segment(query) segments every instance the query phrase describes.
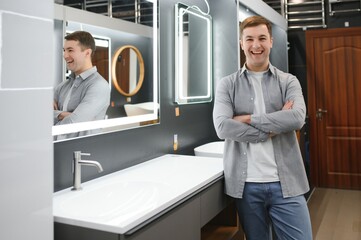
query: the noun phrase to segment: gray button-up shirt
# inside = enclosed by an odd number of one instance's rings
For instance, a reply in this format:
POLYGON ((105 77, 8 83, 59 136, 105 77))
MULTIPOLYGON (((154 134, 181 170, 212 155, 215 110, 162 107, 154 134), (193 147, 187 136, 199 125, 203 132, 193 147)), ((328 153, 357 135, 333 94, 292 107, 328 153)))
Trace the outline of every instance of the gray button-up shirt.
MULTIPOLYGON (((108 83, 97 71, 97 69, 94 65, 93 67, 80 74, 76 79, 74 73, 71 73, 70 78, 57 86, 54 91, 54 101, 56 101, 60 110, 54 110, 54 125, 61 125, 82 122, 100 120, 105 119, 107 109, 110 103, 110 88, 108 83), (58 120, 58 115, 61 113, 65 103, 67 106, 66 110, 73 113, 66 117, 61 121, 58 120), (68 93, 72 87, 70 98, 68 102, 66 100, 68 93)), ((96 133, 101 131, 99 129, 66 134, 55 137, 54 140, 57 140, 87 135, 91 133, 96 133)))
POLYGON ((270 137, 270 133, 276 134, 272 139, 274 148, 274 152, 280 181, 282 188, 283 196, 288 197, 300 195, 305 193, 309 190, 309 186, 295 131, 301 128, 304 124, 306 112, 306 108, 300 84, 297 78, 291 74, 285 73, 270 64, 268 72, 267 78, 262 80, 262 87, 266 111, 264 114, 253 114, 255 93, 252 84, 247 77, 247 69, 244 67, 240 70, 232 74, 221 79, 217 85, 213 115, 214 124, 218 137, 225 140, 224 157, 224 164, 225 188, 226 194, 236 198, 242 198, 244 186, 247 175, 247 162, 248 160, 246 152, 247 144, 264 141, 270 137), (247 115, 251 114, 251 124, 247 124, 231 119, 237 115, 247 115), (292 109, 288 110, 281 110, 288 99, 294 101, 292 109))
POLYGON ((94 66, 81 74, 76 79, 74 73, 71 74, 69 80, 63 82, 56 87, 54 91, 54 100, 57 102, 59 110, 54 110, 54 125, 59 125, 89 121, 100 120, 104 119, 108 107, 110 103, 110 90, 108 82, 97 72, 97 68, 94 66), (60 122, 57 117, 62 111, 67 94, 72 86, 73 86, 70 99, 66 110, 73 113, 66 117, 60 122))

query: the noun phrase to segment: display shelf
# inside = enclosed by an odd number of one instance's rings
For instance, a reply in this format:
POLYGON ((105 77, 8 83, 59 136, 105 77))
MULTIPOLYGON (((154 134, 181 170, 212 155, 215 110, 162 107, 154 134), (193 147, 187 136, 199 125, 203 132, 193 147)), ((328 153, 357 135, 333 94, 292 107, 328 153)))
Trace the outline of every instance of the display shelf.
POLYGON ((335 14, 346 13, 357 12, 361 12, 361 0, 329 0, 329 14, 330 16, 334 16, 335 14))
POLYGON ((145 25, 152 26, 153 10, 153 4, 146 0, 77 0, 73 1, 68 1, 64 2, 64 5, 96 13, 111 17, 133 22, 145 25))
POLYGON ((285 3, 285 17, 288 22, 288 29, 300 29, 300 28, 305 30, 309 28, 326 28, 325 15, 325 11, 324 0, 310 1, 310 0, 303 2, 298 2, 287 0, 285 3))

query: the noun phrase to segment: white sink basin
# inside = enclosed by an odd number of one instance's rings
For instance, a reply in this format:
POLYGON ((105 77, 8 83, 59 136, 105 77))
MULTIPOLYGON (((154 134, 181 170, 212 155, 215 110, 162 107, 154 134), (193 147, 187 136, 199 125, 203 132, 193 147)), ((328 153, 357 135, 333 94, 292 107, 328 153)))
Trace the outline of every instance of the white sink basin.
POLYGON ((209 183, 223 175, 223 164, 221 159, 179 155, 166 155, 121 171, 116 172, 82 184, 83 189, 79 191, 71 191, 70 188, 54 193, 53 206, 54 220, 57 222, 105 231, 123 234, 136 227, 161 212, 168 209, 181 200, 209 183))
POLYGON ((171 186, 165 184, 152 182, 124 182, 119 181, 114 183, 101 184, 95 187, 91 186, 85 186, 88 188, 84 191, 72 192, 73 197, 66 196, 61 200, 62 202, 60 209, 68 214, 68 217, 73 218, 85 218, 97 220, 101 220, 105 222, 115 221, 120 222, 126 221, 134 216, 139 212, 150 210, 162 195, 172 192, 171 186), (118 193, 118 189, 122 189, 122 194, 118 193), (90 212, 89 209, 93 209, 90 212))
POLYGON ((224 141, 217 141, 215 142, 211 142, 200 146, 195 148, 194 151, 196 156, 201 156, 212 157, 223 158, 224 145, 224 141))
MULTIPOLYGON (((154 102, 145 102, 143 103, 129 104, 125 104, 124 106, 127 116, 133 116, 137 115, 150 114, 154 113, 155 107, 154 102)), ((155 109, 158 109, 158 103, 155 104, 157 104, 157 108, 155 109)))

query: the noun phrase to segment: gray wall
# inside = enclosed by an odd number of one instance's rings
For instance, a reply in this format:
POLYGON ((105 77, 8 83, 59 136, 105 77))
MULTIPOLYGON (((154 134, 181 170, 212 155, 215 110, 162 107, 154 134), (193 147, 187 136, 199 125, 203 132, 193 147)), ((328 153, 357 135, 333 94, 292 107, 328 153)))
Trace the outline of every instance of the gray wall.
POLYGON ((53 72, 54 55, 53 44, 53 0, 14 0, 10 1, 0 1, 0 107, 1 113, 0 136, 0 189, 1 193, 0 208, 0 240, 21 240, 25 239, 48 240, 53 238, 52 196, 53 184, 53 149, 51 132, 52 118, 51 104, 52 100, 53 72))
MULTIPOLYGON (((160 124, 152 126, 85 138, 56 143, 54 145, 54 186, 55 191, 71 186, 72 182, 71 168, 72 152, 78 150, 92 153, 91 159, 100 161, 104 169, 104 173, 98 174, 94 168, 84 167, 82 171, 84 181, 98 177, 168 153, 173 153, 173 135, 178 134, 179 149, 176 153, 183 154, 193 154, 194 147, 212 141, 218 140, 214 130, 212 118, 213 102, 201 104, 183 105, 179 106, 181 116, 175 117, 175 107, 179 107, 174 102, 174 7, 178 0, 161 0, 159 12, 160 56, 159 88, 160 94, 160 124)), ((214 81, 237 70, 238 66, 237 40, 237 27, 238 27, 236 2, 232 0, 210 0, 211 14, 213 18, 214 76, 214 81)), ((206 12, 206 6, 204 0, 187 0, 182 3, 189 5, 197 5, 206 12)))

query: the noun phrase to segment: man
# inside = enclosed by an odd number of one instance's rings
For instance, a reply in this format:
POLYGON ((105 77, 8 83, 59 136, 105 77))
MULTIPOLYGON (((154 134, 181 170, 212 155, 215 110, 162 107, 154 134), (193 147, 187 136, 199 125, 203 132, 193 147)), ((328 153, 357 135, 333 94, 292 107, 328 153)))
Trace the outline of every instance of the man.
POLYGON ((240 28, 240 43, 246 57, 246 62, 242 69, 222 79, 217 86, 213 116, 216 132, 221 139, 225 139, 224 160, 225 190, 227 194, 235 198, 241 224, 248 240, 263 240, 270 239, 270 227, 272 226, 278 239, 290 239, 307 240, 312 239, 312 233, 308 209, 303 194, 310 190, 295 132, 303 126, 305 118, 306 109, 301 87, 296 77, 292 75, 281 71, 270 64, 269 57, 273 42, 272 33, 272 27, 268 20, 259 16, 252 16, 242 22, 240 28))
MULTIPOLYGON (((64 58, 66 62, 67 69, 71 71, 69 79, 63 82, 55 88, 54 97, 54 125, 60 125, 74 123, 104 119, 108 107, 110 102, 110 89, 107 81, 97 72, 97 68, 92 63, 92 58, 96 48, 94 39, 90 33, 83 31, 76 31, 66 36, 63 51, 64 58)), ((66 137, 73 137, 85 135, 85 132, 68 134, 66 137)), ((57 138, 65 138, 64 136, 57 138)))

